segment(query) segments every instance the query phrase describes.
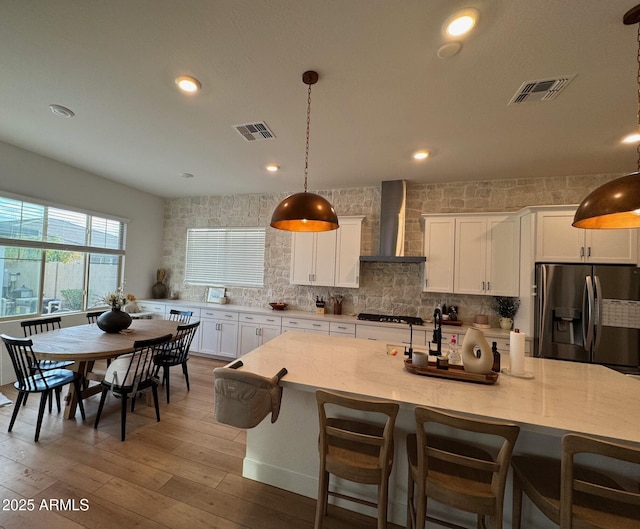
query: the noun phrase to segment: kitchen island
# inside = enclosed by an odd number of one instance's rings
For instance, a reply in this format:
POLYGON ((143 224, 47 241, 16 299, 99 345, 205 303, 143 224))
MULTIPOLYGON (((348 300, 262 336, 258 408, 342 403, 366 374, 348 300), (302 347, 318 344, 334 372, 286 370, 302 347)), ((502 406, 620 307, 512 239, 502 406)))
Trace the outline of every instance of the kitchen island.
MULTIPOLYGON (((386 342, 287 332, 242 357, 243 369, 270 377, 284 366, 289 372, 281 381, 284 388, 282 407, 278 421, 272 425, 268 419, 248 432, 243 476, 315 498, 317 493, 317 456, 318 420, 314 393, 318 388, 339 391, 358 396, 391 400, 399 403, 401 408, 396 427, 396 457, 390 481, 389 519, 403 526, 406 512, 406 473, 405 436, 414 430, 413 408, 418 405, 431 406, 468 415, 515 422, 522 428, 515 452, 523 452, 560 455, 560 437, 569 430, 640 445, 640 382, 602 366, 525 357, 525 370, 534 373, 531 380, 500 375, 497 384, 487 385, 415 375, 404 370, 404 357, 388 355, 386 342)), ((522 526, 533 529, 552 527, 526 502, 522 526)), ((350 492, 371 498, 375 492, 371 488, 343 482, 339 485, 350 492)), ((510 526, 510 484, 505 505, 505 527, 510 526)), ((503 356, 503 366, 508 366, 508 357, 503 356)), ((461 515, 458 522, 470 520, 461 515)), ((343 503, 344 507, 353 508, 353 504, 343 503)))

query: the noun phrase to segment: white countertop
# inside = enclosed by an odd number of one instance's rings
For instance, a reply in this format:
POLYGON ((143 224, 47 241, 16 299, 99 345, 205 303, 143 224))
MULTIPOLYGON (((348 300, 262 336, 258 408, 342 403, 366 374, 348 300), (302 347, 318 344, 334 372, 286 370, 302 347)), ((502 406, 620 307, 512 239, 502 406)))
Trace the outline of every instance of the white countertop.
MULTIPOLYGON (((312 311, 292 310, 276 310, 266 307, 256 307, 228 304, 219 304, 185 300, 154 299, 152 300, 138 300, 142 303, 163 303, 173 307, 196 308, 257 314, 268 314, 281 317, 297 318, 344 323, 348 323, 396 328, 408 328, 408 324, 358 320, 355 314, 347 314, 337 315, 328 313, 320 314, 312 311)), ((442 325, 442 332, 456 334, 464 334, 471 325, 442 325)), ((498 328, 481 329, 487 337, 509 338, 509 331, 498 328)), ((425 321, 424 326, 414 326, 414 330, 424 330, 430 333, 433 329, 433 323, 425 321)))
MULTIPOLYGON (((561 435, 567 430, 631 442, 640 443, 640 381, 602 366, 525 357, 525 370, 533 373, 535 379, 529 380, 501 375, 494 386, 415 375, 404 370, 404 356, 386 355, 386 342, 316 335, 310 341, 307 333, 287 332, 242 357, 244 369, 266 376, 271 376, 284 366, 289 372, 282 380, 282 385, 305 391, 314 391, 319 388, 396 401, 405 406, 425 405, 485 417, 517 422, 526 430, 552 435, 561 435)), ((508 367, 508 355, 502 355, 502 365, 508 367)))

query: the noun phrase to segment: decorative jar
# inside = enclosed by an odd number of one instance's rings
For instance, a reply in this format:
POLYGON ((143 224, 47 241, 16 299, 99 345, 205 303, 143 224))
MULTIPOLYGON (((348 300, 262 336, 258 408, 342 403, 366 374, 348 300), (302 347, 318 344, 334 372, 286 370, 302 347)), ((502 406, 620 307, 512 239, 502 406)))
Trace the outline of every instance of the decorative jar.
POLYGON ((130 315, 119 308, 113 308, 101 314, 96 321, 97 326, 106 333, 118 333, 131 325, 132 319, 130 315))

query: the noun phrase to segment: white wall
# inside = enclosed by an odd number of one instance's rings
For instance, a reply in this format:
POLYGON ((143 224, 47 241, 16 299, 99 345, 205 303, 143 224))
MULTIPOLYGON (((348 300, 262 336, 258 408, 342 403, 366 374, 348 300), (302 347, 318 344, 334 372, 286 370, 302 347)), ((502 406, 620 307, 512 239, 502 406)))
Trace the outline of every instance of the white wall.
MULTIPOLYGON (((97 175, 78 169, 5 143, 0 142, 0 192, 8 192, 51 202, 60 205, 85 209, 90 211, 118 216, 128 219, 127 248, 125 265, 126 290, 141 298, 151 297, 151 287, 156 279, 156 270, 160 265, 163 230, 164 202, 161 198, 106 179, 97 175)), ((0 385, 13 380, 13 370, 3 346, 0 358, 0 385)), ((15 326, 0 323, 0 332, 12 333, 15 326)))

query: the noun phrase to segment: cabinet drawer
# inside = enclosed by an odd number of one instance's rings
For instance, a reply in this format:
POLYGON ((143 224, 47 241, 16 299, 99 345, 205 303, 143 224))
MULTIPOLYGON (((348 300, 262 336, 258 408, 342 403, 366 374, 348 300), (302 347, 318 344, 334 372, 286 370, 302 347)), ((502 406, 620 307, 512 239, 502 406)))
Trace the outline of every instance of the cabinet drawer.
POLYGON ((152 312, 161 314, 165 314, 165 304, 156 303, 142 302, 137 302, 138 306, 141 312, 152 312))
POLYGON ((238 321, 238 313, 230 311, 222 311, 207 309, 201 309, 200 314, 200 319, 219 319, 231 321, 238 321))
POLYGON ((245 323, 249 323, 259 325, 265 325, 280 326, 282 321, 282 317, 269 315, 251 314, 241 313, 239 316, 239 321, 245 323))
POLYGON ((315 331, 328 333, 330 329, 329 322, 320 321, 303 319, 292 318, 288 318, 284 317, 282 320, 282 326, 292 329, 310 330, 315 331))
POLYGON ((347 334, 355 336, 356 328, 355 324, 350 323, 346 323, 330 322, 329 329, 331 334, 347 334))

